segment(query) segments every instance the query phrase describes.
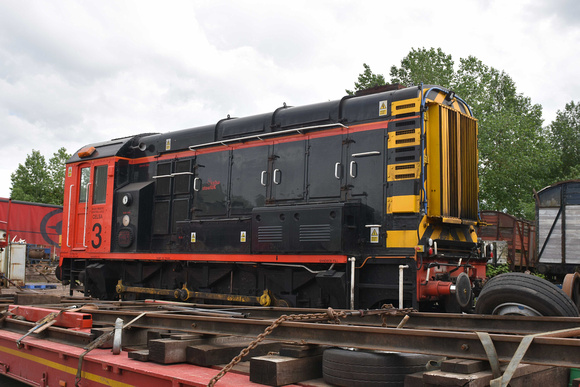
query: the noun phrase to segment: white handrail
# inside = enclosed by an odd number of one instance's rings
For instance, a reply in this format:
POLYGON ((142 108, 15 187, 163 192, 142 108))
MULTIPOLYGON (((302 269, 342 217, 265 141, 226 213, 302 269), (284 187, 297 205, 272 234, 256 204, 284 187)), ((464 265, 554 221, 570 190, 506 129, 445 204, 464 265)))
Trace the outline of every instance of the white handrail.
POLYGON ((367 151, 369 152, 364 152, 352 154, 352 157, 361 157, 368 156, 379 155, 382 153, 379 151, 367 151))
POLYGON ((69 196, 68 211, 67 230, 67 247, 71 247, 69 242, 70 232, 70 221, 71 213, 72 193, 72 189, 74 186, 74 184, 71 184, 69 188, 69 196))
POLYGON ((87 218, 88 208, 88 204, 89 188, 91 184, 89 181, 86 186, 85 205, 84 224, 83 244, 83 247, 87 248, 86 241, 87 218))
POLYGON ((262 137, 267 137, 292 133, 294 132, 302 134, 302 131, 318 129, 330 127, 334 127, 338 126, 344 129, 348 129, 348 127, 340 123, 336 123, 332 124, 329 124, 298 128, 255 135, 237 138, 228 139, 224 140, 211 142, 202 144, 189 146, 190 150, 194 151, 198 148, 207 147, 205 146, 222 145, 227 146, 227 144, 236 142, 245 141, 253 139, 262 139, 262 137))

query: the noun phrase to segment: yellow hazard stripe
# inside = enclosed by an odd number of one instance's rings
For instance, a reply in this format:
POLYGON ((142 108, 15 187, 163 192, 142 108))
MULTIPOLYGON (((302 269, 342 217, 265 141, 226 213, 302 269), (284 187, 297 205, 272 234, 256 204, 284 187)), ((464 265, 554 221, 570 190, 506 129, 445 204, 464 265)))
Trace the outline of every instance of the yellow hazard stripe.
MULTIPOLYGON (((0 346, 0 351, 15 356, 40 364, 41 364, 60 371, 66 373, 76 376, 77 372, 76 368, 71 367, 36 356, 2 346, 0 346)), ((116 387, 135 387, 132 385, 94 374, 82 371, 81 378, 102 384, 107 386, 116 387)))

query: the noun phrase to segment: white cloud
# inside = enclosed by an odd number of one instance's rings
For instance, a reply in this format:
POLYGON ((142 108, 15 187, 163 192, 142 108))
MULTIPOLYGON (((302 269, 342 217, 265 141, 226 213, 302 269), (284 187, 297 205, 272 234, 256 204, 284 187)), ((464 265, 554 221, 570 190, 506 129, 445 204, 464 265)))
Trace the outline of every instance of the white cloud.
POLYGON ((143 132, 162 132, 212 123, 228 115, 241 116, 272 111, 283 104, 298 105, 342 98, 345 88, 352 88, 364 62, 387 77, 391 65, 398 65, 411 48, 440 47, 455 60, 472 55, 489 65, 505 71, 514 79, 519 91, 543 106, 547 124, 569 100, 577 99, 576 51, 580 38, 580 29, 577 24, 580 8, 576 1, 559 0, 548 3, 538 0, 501 1, 497 0, 451 1, 444 7, 434 7, 431 1, 400 2, 339 0, 278 2, 253 0, 240 2, 212 0, 158 2, 107 0, 98 2, 21 0, 5 0, 0 3, 0 126, 3 139, 0 155, 0 198, 9 196, 10 175, 33 149, 40 150, 47 159, 62 146, 72 153, 85 144, 143 132))

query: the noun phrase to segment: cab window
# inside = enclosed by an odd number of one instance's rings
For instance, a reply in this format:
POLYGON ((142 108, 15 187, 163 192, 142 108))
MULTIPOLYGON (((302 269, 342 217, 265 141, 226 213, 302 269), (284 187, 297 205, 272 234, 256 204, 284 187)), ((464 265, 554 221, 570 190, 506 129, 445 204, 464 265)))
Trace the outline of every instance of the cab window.
POLYGON ((104 165, 95 167, 94 174, 93 203, 94 204, 101 204, 106 202, 107 178, 107 165, 104 165))
POLYGON ((85 167, 81 169, 80 178, 79 201, 79 203, 86 203, 87 201, 88 190, 90 183, 90 176, 91 174, 90 167, 85 167))

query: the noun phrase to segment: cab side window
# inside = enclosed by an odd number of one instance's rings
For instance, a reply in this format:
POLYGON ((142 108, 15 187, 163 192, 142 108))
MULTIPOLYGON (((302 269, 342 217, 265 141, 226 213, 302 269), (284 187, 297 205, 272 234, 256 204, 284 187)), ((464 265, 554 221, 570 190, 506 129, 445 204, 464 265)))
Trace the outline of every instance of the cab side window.
POLYGON ((86 203, 87 201, 89 185, 90 185, 90 180, 91 172, 90 167, 84 167, 81 169, 80 176, 80 182, 79 187, 80 185, 79 194, 79 203, 86 203))
POLYGON ((107 179, 107 171, 108 165, 103 165, 101 166, 96 166, 94 170, 94 177, 93 200, 93 204, 101 204, 106 203, 107 179))

